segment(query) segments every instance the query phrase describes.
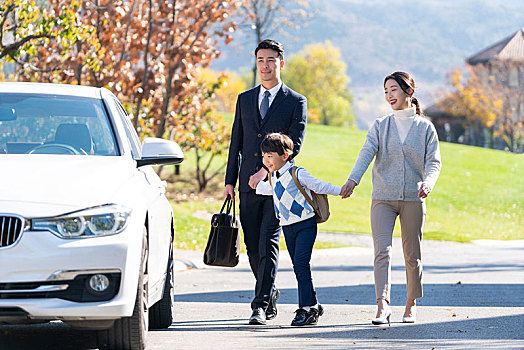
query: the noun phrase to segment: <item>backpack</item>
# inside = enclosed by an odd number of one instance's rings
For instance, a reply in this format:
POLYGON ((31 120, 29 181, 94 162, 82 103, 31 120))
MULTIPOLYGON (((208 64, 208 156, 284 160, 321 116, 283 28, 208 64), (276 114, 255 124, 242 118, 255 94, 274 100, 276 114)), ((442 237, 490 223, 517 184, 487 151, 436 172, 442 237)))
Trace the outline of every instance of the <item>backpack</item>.
POLYGON ((327 194, 318 194, 310 190, 311 195, 311 199, 298 180, 296 175, 296 171, 297 167, 293 165, 292 170, 292 176, 295 183, 297 187, 300 191, 306 200, 311 206, 314 210, 317 223, 322 223, 328 220, 330 215, 328 198, 327 194))

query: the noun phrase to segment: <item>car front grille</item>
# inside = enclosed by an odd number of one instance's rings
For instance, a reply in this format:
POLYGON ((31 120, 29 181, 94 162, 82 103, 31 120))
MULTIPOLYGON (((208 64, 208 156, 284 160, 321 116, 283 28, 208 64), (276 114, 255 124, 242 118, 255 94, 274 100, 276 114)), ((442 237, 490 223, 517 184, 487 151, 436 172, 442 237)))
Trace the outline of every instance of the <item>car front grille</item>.
POLYGON ((19 238, 23 231, 23 221, 20 217, 0 215, 0 248, 9 246, 15 243, 19 238))

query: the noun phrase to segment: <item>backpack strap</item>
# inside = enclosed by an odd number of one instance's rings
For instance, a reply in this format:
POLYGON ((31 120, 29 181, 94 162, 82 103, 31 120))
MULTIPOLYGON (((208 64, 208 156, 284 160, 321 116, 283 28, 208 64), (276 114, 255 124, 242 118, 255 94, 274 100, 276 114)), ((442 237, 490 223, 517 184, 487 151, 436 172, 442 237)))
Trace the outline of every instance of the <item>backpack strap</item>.
POLYGON ((304 189, 298 180, 296 175, 296 171, 297 167, 293 165, 292 170, 292 176, 295 183, 298 188, 306 200, 311 206, 314 210, 315 212, 318 208, 316 206, 313 201, 304 189))
POLYGON ((268 180, 270 185, 271 187, 272 185, 271 180, 272 176, 272 172, 269 172, 268 180))

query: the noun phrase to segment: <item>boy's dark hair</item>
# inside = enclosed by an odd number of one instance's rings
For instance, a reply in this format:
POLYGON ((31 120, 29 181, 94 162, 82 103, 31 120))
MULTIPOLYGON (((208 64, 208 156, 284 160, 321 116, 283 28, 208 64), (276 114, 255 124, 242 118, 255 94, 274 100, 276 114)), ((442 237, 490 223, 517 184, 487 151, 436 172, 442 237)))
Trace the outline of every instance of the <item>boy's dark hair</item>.
POLYGON ((284 54, 284 48, 282 44, 281 43, 274 40, 268 39, 266 39, 260 42, 255 50, 255 57, 260 49, 270 49, 276 51, 279 59, 283 60, 284 54))
POLYGON ((280 133, 270 133, 266 135, 261 144, 261 149, 263 153, 275 152, 280 156, 286 153, 292 156, 294 146, 292 141, 290 137, 284 134, 280 133))

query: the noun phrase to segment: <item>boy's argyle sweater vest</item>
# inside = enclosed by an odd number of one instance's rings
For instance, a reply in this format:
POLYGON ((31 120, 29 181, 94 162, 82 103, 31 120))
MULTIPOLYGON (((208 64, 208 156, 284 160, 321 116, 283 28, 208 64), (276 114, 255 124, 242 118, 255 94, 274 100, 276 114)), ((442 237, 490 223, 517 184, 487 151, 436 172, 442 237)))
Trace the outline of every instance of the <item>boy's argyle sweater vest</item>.
MULTIPOLYGON (((315 216, 313 209, 306 200, 297 187, 292 176, 292 167, 289 167, 286 171, 278 177, 274 173, 271 179, 271 184, 273 188, 273 195, 275 211, 277 217, 280 221, 280 225, 283 226, 290 225, 310 218, 315 216)), ((304 168, 297 167, 296 172, 298 178, 299 171, 304 168)), ((306 192, 310 195, 310 189, 305 188, 306 192)))

